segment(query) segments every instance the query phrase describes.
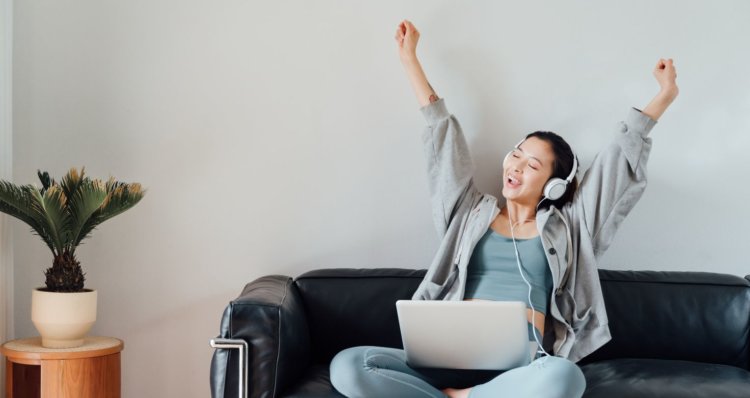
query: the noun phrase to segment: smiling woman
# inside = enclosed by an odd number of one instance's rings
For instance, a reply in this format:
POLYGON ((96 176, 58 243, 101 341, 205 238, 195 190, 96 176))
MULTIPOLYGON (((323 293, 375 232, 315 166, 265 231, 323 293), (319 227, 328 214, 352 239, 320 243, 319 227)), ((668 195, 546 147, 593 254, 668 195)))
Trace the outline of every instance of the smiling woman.
MULTIPOLYGON (((599 152, 577 186, 577 158, 563 138, 552 132, 539 131, 529 134, 504 157, 502 194, 499 198, 479 191, 474 182, 475 167, 460 124, 428 82, 416 56, 416 45, 420 32, 406 19, 397 28, 395 37, 402 61, 428 125, 422 136, 427 163, 434 222, 442 244, 411 300, 489 300, 519 302, 527 306, 529 343, 538 346, 537 356, 530 364, 509 369, 500 369, 494 378, 482 384, 459 388, 446 387, 441 381, 428 380, 406 362, 402 350, 387 347, 355 346, 340 351, 330 364, 331 384, 346 397, 379 396, 428 396, 438 398, 478 398, 504 396, 573 398, 582 396, 586 386, 585 377, 576 363, 607 343, 611 338, 598 275, 598 257, 609 246, 621 222, 636 204, 646 187, 646 166, 651 146, 650 131, 677 94, 676 73, 671 59, 659 59, 653 73, 662 89, 643 111, 631 106, 609 145, 599 152), (547 333, 553 344, 543 344, 547 333)), ((473 338, 468 333, 454 338, 473 338)))
POLYGON ((538 209, 543 209, 553 205, 559 208, 572 201, 573 197, 578 186, 576 174, 578 170, 578 161, 569 144, 560 136, 555 133, 547 131, 536 131, 529 134, 506 155, 503 164, 505 180, 503 187, 503 196, 507 198, 513 191, 522 187, 521 180, 525 174, 525 179, 531 187, 531 192, 541 191, 547 200, 537 203, 538 195, 532 196, 532 202, 528 205, 534 205, 538 209))

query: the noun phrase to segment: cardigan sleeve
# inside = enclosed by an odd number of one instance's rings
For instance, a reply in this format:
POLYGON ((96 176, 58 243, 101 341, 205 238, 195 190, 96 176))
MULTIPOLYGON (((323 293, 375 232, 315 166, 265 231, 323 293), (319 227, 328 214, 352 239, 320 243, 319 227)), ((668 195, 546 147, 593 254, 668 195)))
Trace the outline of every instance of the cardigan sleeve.
POLYGON ((448 112, 444 99, 440 98, 436 101, 421 107, 420 110, 427 123, 422 134, 423 147, 427 163, 428 184, 431 201, 433 221, 441 240, 451 222, 472 200, 478 192, 473 179, 475 167, 461 127, 456 117, 448 112))
POLYGON ((590 167, 584 174, 572 202, 568 205, 575 208, 575 213, 579 215, 585 231, 590 235, 596 256, 600 257, 610 245, 621 223, 643 194, 647 184, 647 162, 653 142, 648 134, 657 122, 636 108, 631 107, 624 120, 617 123, 613 139, 605 148, 596 155, 590 167))

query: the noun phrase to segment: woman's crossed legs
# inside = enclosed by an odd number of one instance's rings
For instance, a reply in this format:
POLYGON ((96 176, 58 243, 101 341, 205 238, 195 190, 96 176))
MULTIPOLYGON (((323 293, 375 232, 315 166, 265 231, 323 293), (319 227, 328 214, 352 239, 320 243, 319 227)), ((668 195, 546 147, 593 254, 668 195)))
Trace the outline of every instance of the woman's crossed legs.
POLYGON ((406 364, 405 352, 401 349, 373 346, 358 346, 343 350, 334 357, 330 366, 330 378, 333 385, 338 391, 349 398, 377 398, 381 397, 422 398, 446 398, 441 389, 446 387, 463 388, 471 387, 469 398, 524 397, 549 397, 572 398, 581 397, 585 389, 585 379, 579 367, 567 359, 551 356, 538 358, 528 365, 505 371, 471 371, 443 369, 413 368, 406 364))

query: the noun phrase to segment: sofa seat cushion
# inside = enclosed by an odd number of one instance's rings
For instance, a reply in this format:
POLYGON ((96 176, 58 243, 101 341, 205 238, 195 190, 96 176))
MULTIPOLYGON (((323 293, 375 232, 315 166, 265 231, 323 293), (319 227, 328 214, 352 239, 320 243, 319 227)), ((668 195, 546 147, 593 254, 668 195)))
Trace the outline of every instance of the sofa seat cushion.
POLYGON ((281 394, 282 398, 343 398, 344 396, 336 391, 330 381, 329 364, 321 364, 317 363, 311 365, 306 373, 300 380, 298 384, 292 389, 281 394))
POLYGON ((750 374, 747 370, 732 366, 676 360, 622 358, 596 362, 581 366, 588 383, 584 398, 643 397, 680 398, 719 398, 750 397, 750 374))
MULTIPOLYGON (((581 367, 587 379, 587 387, 583 398, 622 398, 635 397, 684 398, 740 398, 747 398, 750 390, 750 372, 740 368, 724 365, 672 360, 648 359, 613 359, 588 364, 581 367)), ((295 387, 281 394, 282 398, 343 398, 330 384, 329 365, 313 364, 295 387)))

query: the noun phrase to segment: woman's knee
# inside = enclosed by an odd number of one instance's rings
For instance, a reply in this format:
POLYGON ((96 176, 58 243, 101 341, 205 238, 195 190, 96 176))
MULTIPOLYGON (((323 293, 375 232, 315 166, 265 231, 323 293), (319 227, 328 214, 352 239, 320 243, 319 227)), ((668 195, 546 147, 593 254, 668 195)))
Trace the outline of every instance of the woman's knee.
POLYGON ((364 392, 371 388, 373 384, 377 384, 380 380, 376 380, 377 374, 371 371, 375 369, 397 367, 403 363, 399 350, 393 348, 374 346, 355 346, 343 350, 336 354, 330 363, 329 370, 331 384, 341 393, 350 398, 364 396, 364 392))
POLYGON ((540 375, 553 390, 559 390, 559 394, 553 394, 549 396, 570 397, 580 397, 585 390, 586 384, 585 376, 579 366, 567 359, 553 356, 539 358, 540 365, 544 370, 540 375))
POLYGON ((337 353, 332 360, 330 365, 331 369, 345 367, 350 367, 356 363, 359 363, 359 359, 363 358, 363 353, 366 347, 362 346, 357 346, 344 349, 337 353))
POLYGON ((373 346, 355 346, 343 350, 336 354, 331 362, 330 367, 331 372, 345 368, 361 368, 363 369, 400 367, 405 361, 405 357, 402 350, 387 347, 373 346))
POLYGON ((367 347, 351 347, 341 351, 333 357, 329 368, 331 383, 337 390, 348 397, 352 395, 353 391, 351 391, 352 387, 358 383, 362 370, 364 362, 364 352, 367 347))

